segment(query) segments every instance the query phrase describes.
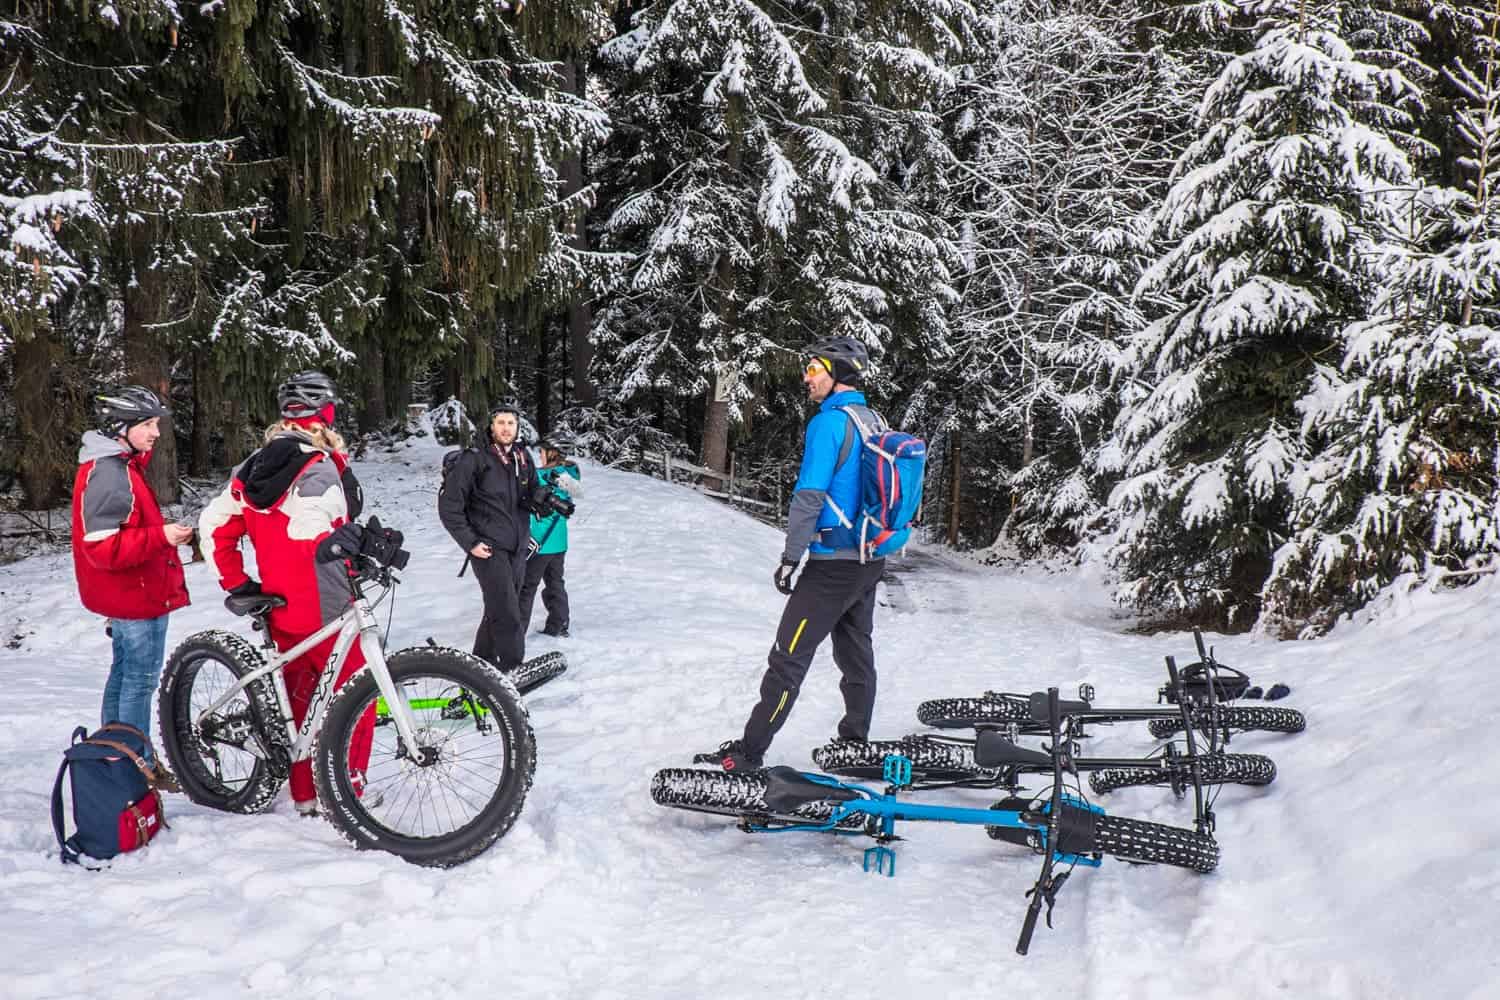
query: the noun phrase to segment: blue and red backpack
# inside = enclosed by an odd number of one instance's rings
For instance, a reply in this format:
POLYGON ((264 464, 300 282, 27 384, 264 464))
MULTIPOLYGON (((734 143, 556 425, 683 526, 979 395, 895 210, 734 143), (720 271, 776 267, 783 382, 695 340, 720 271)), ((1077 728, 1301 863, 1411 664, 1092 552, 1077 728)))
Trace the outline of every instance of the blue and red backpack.
POLYGON ((149 740, 139 729, 121 722, 110 722, 89 736, 84 726, 76 729, 54 783, 51 806, 53 826, 63 863, 82 863, 83 856, 102 861, 145 846, 166 826, 158 785, 168 787, 157 768, 149 761, 152 754, 149 740), (71 771, 72 811, 76 832, 68 837, 65 832, 63 781, 71 771))
MULTIPOLYGON (((837 407, 850 418, 862 447, 860 457, 861 496, 859 509, 852 520, 830 502, 841 523, 855 534, 862 562, 872 558, 882 558, 905 547, 911 532, 911 524, 921 505, 927 448, 926 443, 913 435, 881 427, 870 429, 851 407, 837 407)), ((840 466, 847 453, 841 448, 840 466)))

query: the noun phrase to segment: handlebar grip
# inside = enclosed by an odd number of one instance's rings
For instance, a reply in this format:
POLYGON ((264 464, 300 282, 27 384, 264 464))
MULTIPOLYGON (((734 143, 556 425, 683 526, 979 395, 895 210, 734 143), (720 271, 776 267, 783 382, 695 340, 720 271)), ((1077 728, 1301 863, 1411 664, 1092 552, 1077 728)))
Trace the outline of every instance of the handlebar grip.
POLYGON ((1016 949, 1018 954, 1023 956, 1027 955, 1036 924, 1041 910, 1039 894, 1028 908, 1016 949))

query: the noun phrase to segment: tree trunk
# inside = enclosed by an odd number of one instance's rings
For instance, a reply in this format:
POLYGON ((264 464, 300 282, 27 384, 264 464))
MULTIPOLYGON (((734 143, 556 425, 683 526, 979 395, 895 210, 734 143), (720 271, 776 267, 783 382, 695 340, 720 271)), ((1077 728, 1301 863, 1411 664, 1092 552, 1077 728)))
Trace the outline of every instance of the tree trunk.
MULTIPOLYGON (((566 314, 568 339, 571 356, 572 395, 579 405, 592 406, 598 402, 597 388, 591 380, 590 371, 593 355, 593 345, 589 339, 592 323, 592 306, 585 289, 580 289, 575 299, 569 303, 566 314)), ((581 155, 565 159, 561 166, 564 198, 572 196, 584 188, 584 165, 581 155)), ((586 70, 576 56, 562 62, 563 89, 582 98, 586 87, 586 70)), ((571 245, 580 252, 588 251, 586 216, 576 221, 571 245)))
MULTIPOLYGON (((703 429, 701 464, 708 468, 723 472, 727 470, 728 403, 714 400, 712 388, 707 400, 703 429)), ((714 477, 705 477, 705 484, 709 489, 721 490, 724 480, 714 477)))
MULTIPOLYGON (((166 346, 160 336, 150 327, 162 314, 168 289, 162 276, 137 265, 132 278, 121 283, 123 299, 123 345, 128 381, 152 389, 171 408, 170 363, 166 346)), ((160 504, 170 504, 178 501, 180 490, 178 479, 176 438, 174 425, 170 413, 159 421, 161 433, 146 469, 146 479, 160 504)))
MULTIPOLYGON (((722 375, 716 375, 710 385, 706 399, 700 464, 720 472, 727 471, 729 412, 727 399, 720 400, 718 382, 722 375)), ((715 263, 719 320, 725 330, 733 329, 735 324, 734 291, 735 275, 727 253, 721 253, 715 263)), ((742 145, 739 133, 731 132, 726 157, 726 168, 731 177, 737 174, 741 165, 742 145)), ((710 489, 722 489, 723 479, 710 477, 704 482, 710 489)), ((731 102, 744 99, 731 96, 731 102)))
POLYGON ((189 463, 189 473, 194 476, 205 476, 211 468, 211 427, 217 407, 218 394, 215 389, 211 362, 200 351, 193 354, 192 367, 192 430, 189 463))
POLYGON ((953 431, 950 437, 950 470, 951 474, 948 537, 949 547, 957 547, 959 539, 960 517, 961 451, 961 438, 959 432, 953 431))
POLYGON ((552 340, 552 316, 543 319, 538 326, 538 340, 534 381, 535 405, 534 424, 539 434, 544 433, 551 428, 550 404, 549 351, 552 340))
POLYGON ((360 370, 363 374, 364 392, 360 410, 362 417, 360 424, 361 429, 368 431, 382 426, 386 423, 389 413, 386 399, 385 350, 377 336, 371 341, 360 361, 360 370))
POLYGON ((49 329, 39 329, 29 338, 18 340, 14 347, 14 400, 18 422, 19 444, 16 465, 22 488, 25 509, 47 509, 58 504, 67 496, 77 443, 68 430, 67 411, 54 402, 53 374, 61 362, 63 350, 49 329))

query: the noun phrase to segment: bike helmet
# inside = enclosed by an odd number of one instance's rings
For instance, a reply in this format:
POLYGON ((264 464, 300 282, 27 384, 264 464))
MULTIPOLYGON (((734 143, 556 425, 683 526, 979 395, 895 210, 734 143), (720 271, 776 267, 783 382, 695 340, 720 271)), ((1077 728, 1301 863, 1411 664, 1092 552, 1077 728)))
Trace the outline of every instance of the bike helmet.
POLYGON ((845 336, 823 339, 812 344, 804 352, 809 359, 821 362, 836 382, 858 387, 869 364, 869 353, 864 344, 854 338, 845 336))
POLYGON ((566 455, 576 448, 576 437, 571 432, 559 429, 553 431, 542 437, 539 447, 546 450, 550 450, 566 455))
POLYGON ((511 397, 507 397, 502 399, 490 408, 487 418, 487 424, 492 423, 495 416, 501 413, 510 413, 516 416, 518 424, 526 419, 518 401, 511 397))
POLYGON ((277 387, 278 401, 282 417, 293 419, 319 416, 326 406, 331 408, 338 400, 335 385, 329 377, 318 371, 304 371, 291 376, 277 387))
POLYGON ((134 425, 153 418, 167 415, 169 411, 155 392, 148 388, 138 385, 127 385, 103 390, 94 396, 94 412, 97 429, 111 437, 122 437, 134 425))

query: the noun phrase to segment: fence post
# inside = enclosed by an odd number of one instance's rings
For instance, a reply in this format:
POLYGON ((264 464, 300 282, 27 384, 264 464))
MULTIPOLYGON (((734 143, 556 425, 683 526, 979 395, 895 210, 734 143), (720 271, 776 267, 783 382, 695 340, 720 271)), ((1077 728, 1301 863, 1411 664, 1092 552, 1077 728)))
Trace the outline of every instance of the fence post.
POLYGON ((663 454, 663 462, 664 478, 666 482, 671 483, 672 481, 671 465, 670 452, 664 449, 663 454))

